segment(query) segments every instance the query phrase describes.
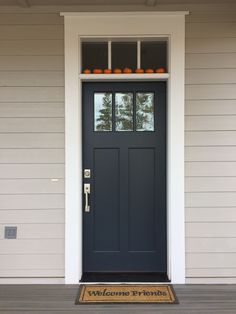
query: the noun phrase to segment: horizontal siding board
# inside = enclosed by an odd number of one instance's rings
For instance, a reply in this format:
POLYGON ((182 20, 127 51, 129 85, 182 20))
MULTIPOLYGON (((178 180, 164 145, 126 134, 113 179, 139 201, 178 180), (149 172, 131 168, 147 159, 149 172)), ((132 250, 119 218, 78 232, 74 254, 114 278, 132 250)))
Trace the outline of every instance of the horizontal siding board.
POLYGON ((190 15, 193 12, 206 14, 209 13, 215 12, 216 13, 231 13, 236 11, 236 7, 235 2, 228 1, 222 2, 214 1, 214 6, 212 6, 212 2, 205 1, 195 1, 197 0, 192 1, 176 3, 176 1, 171 1, 167 4, 165 0, 163 0, 163 2, 159 4, 158 5, 158 9, 161 10, 186 10, 190 11, 190 15))
POLYGON ((0 74, 0 86, 3 87, 17 87, 30 86, 34 87, 37 86, 60 87, 64 86, 64 73, 61 71, 51 71, 47 70, 49 71, 1 71, 0 74))
MULTIPOLYGON (((47 223, 49 224, 14 224, 17 228, 17 239, 64 239, 65 228, 64 224, 53 224, 47 223)), ((3 232, 5 225, 1 224, 0 227, 0 239, 4 240, 3 239, 3 232)), ((65 266, 61 267, 62 268, 65 266)))
MULTIPOLYGON (((207 208, 185 208, 185 218, 186 222, 236 222, 236 207, 225 207, 221 208, 217 207, 209 207, 207 208)), ((199 236, 201 236, 201 232, 199 232, 199 236)))
POLYGON ((64 253, 64 240, 62 239, 35 239, 29 240, 23 239, 25 240, 14 240, 10 241, 6 240, 1 240, 0 243, 0 259, 3 251, 4 255, 9 254, 9 258, 11 258, 10 254, 11 255, 29 255, 34 254, 32 255, 50 254, 48 255, 55 254, 59 254, 63 255, 64 253))
POLYGON ((236 268, 187 268, 186 271, 186 276, 189 277, 210 277, 214 278, 225 277, 236 277, 236 268))
POLYGON ((225 192, 235 191, 236 193, 236 177, 189 177, 185 178, 185 191, 188 192, 220 192, 227 191, 225 192))
POLYGON ((27 40, 35 40, 54 39, 58 39, 62 40, 64 32, 63 31, 63 25, 9 25, 1 25, 0 23, 0 41, 3 40, 20 40, 18 39, 27 40))
MULTIPOLYGON (((58 254, 63 255, 64 253, 64 243, 63 239, 35 239, 31 240, 24 240, 10 241, 4 240, 0 241, 0 251, 6 253, 3 255, 9 254, 9 258, 11 258, 11 255, 43 255, 47 254, 52 255, 58 254)), ((1 257, 1 252, 0 255, 1 257)))
POLYGON ((236 238, 187 238, 186 241, 186 252, 189 253, 223 253, 223 252, 227 253, 231 253, 236 252, 236 238))
MULTIPOLYGON (((164 0, 158 2, 158 10, 162 11, 177 10, 189 10, 189 11, 210 13, 213 11, 217 13, 231 13, 236 11, 236 7, 234 2, 230 1, 223 2, 215 1, 214 3, 214 7, 212 7, 212 3, 200 1, 198 2, 192 1, 187 3, 185 2, 177 3, 174 1, 167 2, 164 0)), ((43 5, 39 6, 33 6, 29 9, 31 13, 50 13, 63 12, 68 10, 68 5, 43 5)), ((72 3, 69 8, 71 12, 86 11, 91 11, 91 3, 90 5, 85 2, 81 5, 75 4, 76 2, 74 0, 74 6, 72 3)), ((122 9, 127 8, 130 10, 134 9, 134 5, 130 5, 134 2, 129 1, 129 6, 126 0, 120 0, 119 3, 118 9, 122 9)), ((27 13, 29 12, 28 8, 25 9, 15 5, 14 9, 10 8, 10 12, 15 13, 27 13)), ((93 5, 93 11, 101 11, 101 5, 93 5)), ((9 13, 9 6, 3 6, 2 13, 9 13)), ((104 12, 111 10, 111 6, 105 5, 103 7, 104 12)), ((104 5, 108 3, 103 1, 104 5)), ((142 4, 144 2, 140 1, 138 2, 142 4)), ((146 7, 142 7, 143 9, 146 7)))
POLYGON ((0 149, 0 163, 9 164, 14 163, 12 164, 21 163, 29 164, 48 163, 46 164, 53 163, 64 163, 65 159, 64 154, 64 149, 0 149))
POLYGON ((45 13, 46 14, 38 13, 39 14, 33 13, 35 14, 29 13, 17 13, 19 14, 11 13, 6 13, 4 14, 0 14, 0 25, 59 25, 64 23, 64 19, 58 14, 53 13, 49 14, 45 13))
POLYGON ((190 100, 209 99, 236 99, 236 84, 219 84, 217 85, 187 85, 185 90, 185 94, 186 100, 190 100))
POLYGON ((188 266, 188 268, 218 268, 222 267, 229 268, 234 268, 236 264, 236 253, 187 253, 186 256, 186 262, 188 266))
POLYGON ((0 56, 0 70, 3 71, 62 71, 64 68, 64 57, 55 55, 55 56, 46 55, 44 56, 37 55, 33 56, 15 56, 9 55, 11 56, 5 55, 7 56, 0 56))
POLYGON ((236 131, 205 131, 193 132, 189 131, 185 133, 185 145, 188 146, 208 146, 233 145, 231 146, 236 145, 236 131))
MULTIPOLYGON (((187 116, 185 119, 185 130, 188 131, 197 131, 212 130, 216 131, 225 130, 236 130, 236 114, 235 116, 231 115, 232 116, 229 115, 225 116, 187 116)), ((217 132, 216 135, 217 137, 217 132)))
MULTIPOLYGON (((194 1, 177 3, 174 1, 167 2, 164 0, 158 2, 158 10, 162 11, 177 10, 188 10, 191 12, 201 13, 204 12, 204 14, 215 12, 216 13, 231 13, 236 11, 235 4, 232 0, 224 2, 216 1, 214 3, 214 7, 212 7, 212 3, 208 1, 206 2, 200 1, 198 2, 194 1)), ((31 6, 30 11, 32 14, 39 13, 58 13, 68 11, 68 5, 53 5, 49 6, 44 4, 39 6, 31 6)), ((79 5, 74 1, 72 2, 75 4, 71 4, 69 8, 71 12, 85 11, 86 12, 91 10, 91 4, 88 4, 84 1, 82 5, 79 5)), ((11 12, 16 14, 17 13, 29 13, 29 9, 18 6, 14 6, 14 8, 7 6, 3 6, 2 13, 7 13, 11 12)), ((136 8, 131 0, 127 5, 127 1, 123 0, 120 0, 117 9, 124 10, 124 9, 133 10, 136 8)), ((109 2, 103 1, 104 6, 103 7, 104 12, 110 12, 111 6, 106 4, 109 2)), ((96 12, 101 10, 101 5, 93 5, 92 11, 96 12)), ((143 9, 147 9, 144 5, 139 7, 143 9)), ((143 4, 143 2, 139 0, 139 4, 143 4)))
POLYGON ((65 201, 64 196, 63 194, 41 194, 21 195, 17 195, 11 194, 13 195, 0 195, 0 210, 4 210, 25 209, 33 210, 34 209, 63 209, 65 205, 65 201))
POLYGON ((236 115, 236 100, 189 100, 185 102, 185 115, 223 115, 236 115))
POLYGON ((33 101, 42 102, 60 102, 64 101, 64 91, 63 87, 0 87, 0 97, 1 95, 0 101, 3 102, 35 102, 33 101))
POLYGON ((185 206, 188 207, 229 207, 227 206, 236 207, 236 193, 234 192, 221 192, 223 193, 215 192, 202 192, 196 193, 188 192, 190 193, 185 193, 185 206))
POLYGON ((33 118, 41 117, 45 117, 50 118, 55 117, 60 118, 65 116, 65 109, 64 102, 33 102, 25 103, 15 102, 11 103, 7 102, 7 103, 2 102, 1 104, 0 102, 0 117, 3 118, 3 117, 8 118, 18 118, 35 117, 33 118))
POLYGON ((63 179, 65 176, 65 165, 63 164, 0 164, 0 179, 29 179, 46 178, 53 179, 51 178, 56 178, 63 179))
POLYGON ((2 270, 5 269, 9 270, 10 269, 23 269, 21 270, 28 269, 62 269, 64 266, 64 255, 62 254, 58 254, 32 255, 27 255, 19 254, 17 255, 12 255, 10 259, 8 255, 1 255, 0 262, 0 267, 2 270))
POLYGON ((223 23, 228 22, 226 23, 232 22, 236 22, 236 14, 231 12, 224 13, 226 12, 221 13, 213 11, 214 12, 207 12, 201 11, 203 12, 191 12, 191 14, 187 15, 185 19, 186 19, 186 23, 223 23))
POLYGON ((1 179, 0 182, 0 195, 3 194, 58 194, 63 194, 65 189, 65 183, 63 179, 58 179, 58 181, 53 181, 50 179, 1 179))
POLYGON ((14 133, 27 132, 64 132, 65 128, 64 123, 64 119, 62 118, 0 118, 0 133, 8 133, 12 132, 14 133))
POLYGON ((186 42, 186 53, 236 53, 236 42, 235 38, 189 38, 186 42))
POLYGON ((186 238, 192 237, 197 238, 236 238, 236 222, 231 223, 229 222, 214 222, 204 223, 206 222, 201 223, 191 222, 193 223, 188 222, 190 223, 186 223, 186 238))
POLYGON ((235 176, 236 178, 236 162, 185 162, 185 175, 188 176, 199 176, 203 177, 207 176, 212 177, 223 176, 221 177, 230 176, 235 176))
POLYGON ((53 55, 58 56, 62 56, 64 51, 64 47, 63 40, 1 40, 0 43, 0 55, 3 56, 48 56, 53 55))
MULTIPOLYGON (((0 268, 0 277, 3 278, 7 278, 7 280, 12 277, 13 279, 18 277, 23 278, 29 277, 31 278, 42 278, 42 283, 45 283, 45 278, 51 277, 63 277, 65 276, 65 272, 64 269, 23 269, 25 270, 19 269, 7 269, 1 270, 0 268)), ((24 278, 21 282, 25 284, 25 279, 24 278)), ((33 279, 32 281, 33 283, 35 279, 33 279)))
POLYGON ((185 72, 185 82, 187 85, 192 84, 227 84, 236 83, 236 73, 235 69, 187 69, 185 72))
POLYGON ((193 22, 186 24, 186 38, 219 38, 236 37, 236 24, 235 22, 221 23, 217 22, 213 22, 209 23, 210 22, 200 23, 196 23, 193 22))
POLYGON ((15 133, 0 133, 0 148, 64 148, 65 143, 64 140, 64 134, 62 133, 21 133, 23 134, 15 133))
POLYGON ((219 147, 215 146, 217 147, 186 147, 185 150, 185 161, 213 161, 211 162, 218 161, 236 161, 236 147, 231 146, 219 147))
POLYGON ((213 50, 212 53, 188 53, 185 55, 186 59, 186 63, 185 68, 188 69, 235 69, 236 67, 236 52, 232 52, 230 51, 227 53, 217 53, 213 50))
MULTIPOLYGON (((2 224, 32 224, 39 223, 37 224, 58 223, 64 223, 65 221, 65 214, 64 209, 42 209, 26 210, 22 210, 18 209, 16 210, 0 210, 0 220, 2 224)), ((1 249, 0 252, 2 252, 1 249)))

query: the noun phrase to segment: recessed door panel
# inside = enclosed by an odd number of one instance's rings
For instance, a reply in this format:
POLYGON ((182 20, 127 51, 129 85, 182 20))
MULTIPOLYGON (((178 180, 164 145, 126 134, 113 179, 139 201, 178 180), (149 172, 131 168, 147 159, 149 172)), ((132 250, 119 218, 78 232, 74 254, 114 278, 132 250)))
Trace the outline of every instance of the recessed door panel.
POLYGON ((149 251, 157 251, 156 239, 157 235, 155 228, 156 228, 156 222, 155 207, 156 203, 155 198, 155 148, 134 148, 129 150, 129 227, 129 251, 138 251, 142 252, 149 251))
POLYGON ((107 148, 94 148, 94 200, 93 204, 94 218, 93 224, 94 240, 94 251, 120 251, 120 213, 119 188, 120 184, 119 175, 119 149, 107 148))

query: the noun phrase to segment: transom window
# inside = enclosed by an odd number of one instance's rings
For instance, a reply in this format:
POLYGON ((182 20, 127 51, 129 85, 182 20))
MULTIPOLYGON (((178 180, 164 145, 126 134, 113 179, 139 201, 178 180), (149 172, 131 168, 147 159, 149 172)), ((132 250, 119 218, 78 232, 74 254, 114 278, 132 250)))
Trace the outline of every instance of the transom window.
POLYGON ((119 132, 126 131, 154 131, 154 110, 155 96, 153 92, 139 92, 135 93, 131 92, 117 92, 113 93, 109 92, 99 92, 94 94, 94 131, 102 131, 108 132, 115 131, 119 132))
MULTIPOLYGON (((161 69, 168 73, 167 55, 168 43, 166 38, 153 38, 141 40, 136 40, 135 38, 125 39, 115 39, 110 41, 105 39, 100 39, 92 40, 84 39, 81 44, 82 57, 81 60, 81 72, 84 73, 101 73, 107 73, 103 70, 109 70, 113 73, 118 73, 114 70, 121 70, 122 73, 141 73, 136 71, 140 69, 149 73, 152 69, 154 74, 156 70, 161 69)), ((162 73, 161 71, 156 73, 162 73)))

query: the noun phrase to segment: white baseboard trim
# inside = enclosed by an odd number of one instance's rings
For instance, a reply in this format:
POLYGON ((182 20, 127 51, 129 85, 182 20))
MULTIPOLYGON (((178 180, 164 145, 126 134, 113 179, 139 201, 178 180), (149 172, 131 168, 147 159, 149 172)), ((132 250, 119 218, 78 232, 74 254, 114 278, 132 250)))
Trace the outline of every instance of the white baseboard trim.
POLYGON ((217 277, 219 278, 186 278, 186 284, 236 284, 236 277, 221 277, 223 278, 217 277))
POLYGON ((1 285, 12 284, 20 284, 18 285, 27 284, 65 284, 65 278, 0 278, 0 283, 1 285))

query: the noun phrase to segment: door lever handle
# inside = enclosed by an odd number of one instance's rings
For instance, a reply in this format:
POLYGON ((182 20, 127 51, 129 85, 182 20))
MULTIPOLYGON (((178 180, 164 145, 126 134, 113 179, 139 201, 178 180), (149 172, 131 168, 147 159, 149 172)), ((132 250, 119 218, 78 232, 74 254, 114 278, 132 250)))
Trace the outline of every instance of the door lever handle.
POLYGON ((89 198, 90 190, 90 183, 84 183, 84 187, 85 203, 85 212, 90 212, 89 198))

